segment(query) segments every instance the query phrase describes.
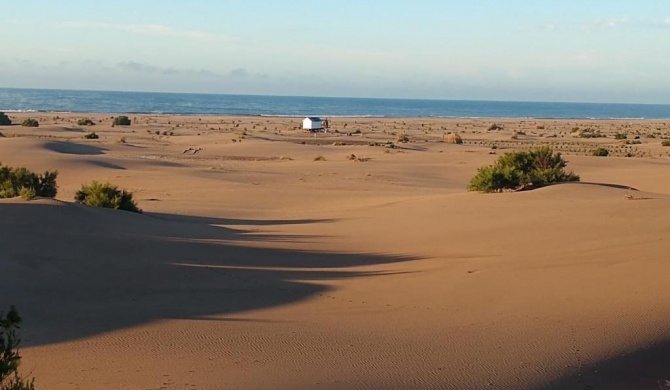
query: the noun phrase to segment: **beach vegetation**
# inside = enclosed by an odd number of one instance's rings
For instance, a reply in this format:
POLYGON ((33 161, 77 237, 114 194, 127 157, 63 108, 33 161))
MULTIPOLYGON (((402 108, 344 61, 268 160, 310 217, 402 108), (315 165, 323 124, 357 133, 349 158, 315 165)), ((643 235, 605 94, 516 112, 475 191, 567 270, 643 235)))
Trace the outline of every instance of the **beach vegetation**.
POLYGON ((576 127, 572 129, 572 135, 576 137, 585 138, 602 138, 606 137, 600 130, 589 128, 581 129, 578 127, 576 127))
POLYGON ((142 214, 142 210, 138 208, 132 193, 125 190, 120 190, 118 187, 107 182, 100 182, 94 181, 88 185, 83 185, 81 189, 75 194, 75 202, 90 206, 123 210, 142 214))
POLYGON ((320 155, 316 157, 315 156, 314 161, 326 161, 326 158, 324 156, 320 155))
POLYGON ((28 118, 23 121, 21 125, 25 127, 39 127, 39 123, 36 119, 30 118, 28 118))
POLYGON ((615 132, 614 138, 617 140, 626 140, 627 138, 627 134, 622 132, 617 132, 616 134, 615 132))
POLYGON ((85 140, 86 139, 99 139, 99 134, 98 136, 95 132, 91 132, 84 135, 85 140))
POLYGON ((592 155, 594 156, 605 157, 609 156, 609 150, 605 148, 601 147, 599 147, 594 150, 593 149, 592 155))
POLYGON ((545 146, 527 151, 509 152, 499 157, 497 161, 492 165, 479 168, 476 174, 471 180, 468 186, 468 191, 499 192, 510 190, 514 191, 535 188, 554 183, 574 181, 579 181, 579 176, 565 170, 567 163, 559 152, 554 152, 550 147, 545 146))
POLYGON ((0 126, 8 126, 12 124, 12 122, 10 118, 3 112, 0 112, 0 126))
POLYGON ((446 143, 455 144, 463 144, 463 140, 461 136, 459 134, 455 133, 451 133, 446 135, 445 140, 446 143))
POLYGON ((669 146, 670 146, 670 139, 664 139, 663 141, 662 139, 661 145, 666 147, 669 146))
POLYGON ((21 341, 17 332, 20 328, 22 320, 14 306, 11 306, 9 311, 5 314, 0 312, 0 390, 35 390, 34 379, 25 379, 20 376, 18 369, 21 358, 18 350, 21 341))
POLYGON ((23 167, 15 168, 0 164, 0 198, 10 198, 20 196, 31 199, 35 197, 47 197, 52 198, 56 196, 57 192, 57 188, 56 179, 58 174, 57 171, 47 171, 41 175, 36 174, 23 167))
POLYGON ((403 133, 404 134, 399 134, 396 139, 396 143, 406 143, 410 141, 408 135, 403 133))
POLYGON ((94 121, 89 118, 82 118, 77 121, 77 125, 82 126, 91 126, 95 125, 94 121))
POLYGON ((131 124, 131 120, 126 116, 118 116, 113 119, 113 125, 118 126, 130 126, 131 124))

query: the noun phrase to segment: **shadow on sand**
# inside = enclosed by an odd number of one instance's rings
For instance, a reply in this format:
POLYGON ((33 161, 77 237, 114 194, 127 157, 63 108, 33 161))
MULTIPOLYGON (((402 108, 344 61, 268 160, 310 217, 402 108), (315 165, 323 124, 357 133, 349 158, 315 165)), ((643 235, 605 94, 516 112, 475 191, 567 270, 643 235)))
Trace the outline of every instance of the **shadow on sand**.
POLYGON ((667 389, 660 385, 670 378, 670 340, 628 352, 616 357, 580 367, 579 369, 565 375, 542 387, 535 387, 531 390, 558 390, 573 389, 577 390, 588 389, 595 390, 599 389, 616 390, 643 389, 667 389))
MULTIPOLYGON (((0 307, 17 306, 25 320, 24 346, 33 346, 68 341, 164 319, 196 319, 230 321, 245 321, 234 314, 297 302, 330 290, 321 281, 349 278, 381 276, 385 274, 350 267, 411 261, 416 258, 401 255, 316 252, 252 247, 250 242, 279 239, 273 235, 260 235, 247 231, 212 225, 265 225, 331 223, 327 220, 292 220, 270 221, 236 220, 160 214, 141 215, 120 211, 93 208, 74 204, 45 201, 25 203, 0 203, 0 307)), ((310 237, 282 236, 282 240, 305 239, 310 237)))
POLYGON ((102 148, 95 146, 71 142, 61 141, 52 141, 44 144, 44 148, 51 151, 63 154, 82 155, 102 155, 107 149, 102 148))

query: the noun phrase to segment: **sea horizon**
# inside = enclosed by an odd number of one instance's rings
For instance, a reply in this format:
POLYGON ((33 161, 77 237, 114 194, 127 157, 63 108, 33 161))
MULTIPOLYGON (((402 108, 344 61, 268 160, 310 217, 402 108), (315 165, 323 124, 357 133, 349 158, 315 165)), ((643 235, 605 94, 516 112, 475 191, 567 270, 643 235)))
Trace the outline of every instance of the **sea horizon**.
POLYGON ((449 118, 562 119, 645 120, 661 120, 670 119, 670 104, 654 103, 620 103, 502 100, 485 100, 418 98, 265 95, 194 92, 163 92, 28 88, 18 88, 2 87, 0 91, 0 111, 11 113, 31 112, 42 113, 101 113, 171 115, 299 117, 305 116, 391 118, 417 118, 424 117, 449 118))

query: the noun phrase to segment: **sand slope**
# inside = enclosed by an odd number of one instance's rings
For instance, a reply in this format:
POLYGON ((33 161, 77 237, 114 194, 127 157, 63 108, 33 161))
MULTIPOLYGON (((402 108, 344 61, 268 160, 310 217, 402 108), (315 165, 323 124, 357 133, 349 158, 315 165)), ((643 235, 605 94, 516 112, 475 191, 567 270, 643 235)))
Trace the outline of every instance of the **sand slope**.
MULTIPOLYGON (((169 138, 102 127, 103 141, 92 142, 70 137, 72 131, 41 127, 36 133, 0 139, 0 161, 37 170, 59 169, 60 200, 0 200, 0 306, 17 305, 26 321, 23 369, 34 374, 41 389, 483 389, 657 389, 659 380, 670 378, 670 312, 667 247, 670 230, 670 160, 655 158, 603 158, 569 155, 570 165, 587 183, 557 185, 529 192, 497 194, 466 193, 463 189, 477 167, 495 159, 486 146, 417 142, 398 150, 356 144, 340 146, 296 132, 276 138, 251 132, 239 144, 225 132, 169 138), (69 202, 80 184, 94 179, 110 180, 134 191, 145 215, 89 208, 69 202), (346 160, 350 153, 371 158, 367 163, 346 160), (192 156, 183 152, 188 148, 204 148, 192 156), (125 133, 125 143, 114 140, 125 133)), ((384 138, 372 128, 370 138, 384 138)), ((283 119, 267 127, 286 125, 283 119)))

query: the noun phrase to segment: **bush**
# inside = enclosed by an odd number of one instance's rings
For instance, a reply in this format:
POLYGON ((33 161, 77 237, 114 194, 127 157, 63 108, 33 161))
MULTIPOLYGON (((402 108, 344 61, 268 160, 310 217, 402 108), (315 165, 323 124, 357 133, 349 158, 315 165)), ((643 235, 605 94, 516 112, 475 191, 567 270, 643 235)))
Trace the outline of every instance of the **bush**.
POLYGON ((99 139, 99 137, 95 132, 91 132, 84 135, 85 140, 86 139, 99 139))
POLYGON ((592 152, 593 157, 594 156, 607 157, 609 154, 609 150, 605 148, 600 147, 596 149, 592 152))
POLYGON ((35 189, 32 188, 22 187, 19 192, 19 196, 25 200, 32 200, 37 196, 36 193, 35 189))
POLYGON ((36 119, 30 118, 28 118, 23 121, 21 125, 25 127, 39 127, 39 123, 36 119))
POLYGON ((471 191, 496 192, 501 192, 505 190, 516 190, 539 187, 547 184, 570 181, 579 181, 579 177, 573 173, 564 171, 567 163, 562 157, 560 153, 554 153, 550 147, 541 147, 530 151, 516 152, 509 152, 499 157, 494 165, 479 168, 476 174, 471 180, 467 189, 471 191))
POLYGON ((57 171, 47 171, 42 175, 38 175, 23 167, 18 168, 14 168, 0 164, 0 198, 12 198, 20 195, 26 199, 30 193, 34 199, 35 196, 54 198, 57 193, 57 188, 56 179, 58 174, 57 171))
POLYGON ((34 390, 34 380, 25 380, 19 375, 18 370, 21 358, 18 351, 20 340, 17 335, 17 331, 20 327, 22 320, 14 306, 12 306, 7 314, 0 313, 0 390, 34 390))
POLYGON ((0 125, 3 126, 8 126, 12 124, 11 120, 4 112, 0 112, 0 125))
POLYGON ((445 139, 445 142, 451 144, 463 144, 463 142, 462 138, 459 134, 455 133, 451 133, 447 135, 445 139))
POLYGON ((90 206, 116 209, 140 213, 143 211, 138 208, 136 203, 133 199, 132 193, 125 190, 119 190, 118 187, 108 183, 102 183, 94 181, 89 185, 85 185, 75 194, 75 202, 90 206))
POLYGON ((625 140, 627 139, 627 135, 624 133, 617 132, 616 134, 615 132, 614 138, 617 140, 625 140))
POLYGON ((666 139, 662 141, 661 144, 663 146, 670 146, 670 139, 666 139))
POLYGON ((579 129, 581 128, 575 127, 572 132, 571 134, 576 137, 585 138, 603 138, 606 136, 599 131, 601 130, 595 130, 591 128, 579 129))
POLYGON ((130 126, 131 124, 131 120, 126 116, 119 116, 113 119, 113 125, 130 126))
POLYGON ((396 138, 396 143, 407 143, 410 141, 409 137, 405 134, 399 134, 396 138))
POLYGON ((92 126, 96 124, 89 118, 81 118, 83 119, 79 119, 77 123, 80 126, 92 126))

